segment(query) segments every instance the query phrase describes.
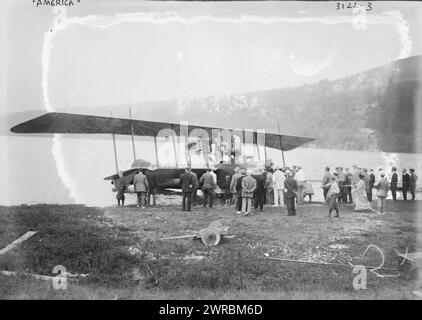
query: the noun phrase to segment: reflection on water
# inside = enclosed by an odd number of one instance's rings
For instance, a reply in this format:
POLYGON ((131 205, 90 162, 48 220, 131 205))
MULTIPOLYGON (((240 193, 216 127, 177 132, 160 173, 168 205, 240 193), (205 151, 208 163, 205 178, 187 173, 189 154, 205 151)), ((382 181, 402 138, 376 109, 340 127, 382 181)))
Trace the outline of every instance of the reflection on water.
MULTIPOLYGON (((52 137, 0 136, 0 145, 2 152, 0 158, 4 173, 0 182, 0 204, 7 205, 41 203, 79 203, 102 206, 115 205, 115 195, 111 190, 111 183, 102 179, 115 172, 114 154, 111 136, 92 136, 84 135, 68 136, 58 138, 59 148, 55 148, 55 156, 53 152, 52 137), (57 167, 69 177, 69 181, 63 181, 60 177, 57 167), (55 165, 58 160, 59 166, 55 165)), ((315 192, 313 200, 318 201, 322 200, 322 193, 319 187, 324 167, 329 166, 333 168, 337 166, 350 167, 355 164, 365 167, 376 169, 382 167, 387 169, 394 165, 400 168, 414 168, 419 176, 422 154, 409 154, 334 150, 324 149, 300 148, 285 153, 286 166, 301 165, 306 175, 312 182, 315 192)), ((129 169, 133 161, 133 152, 130 136, 123 137, 119 136, 117 140, 117 152, 119 169, 129 169)), ((136 157, 155 163, 156 162, 153 139, 136 137, 136 157)), ((267 149, 267 157, 272 159, 277 164, 282 164, 280 151, 272 149, 267 149)), ((184 166, 186 162, 183 156, 183 148, 177 151, 176 157, 180 166, 184 166)), ((166 158, 162 161, 169 164, 174 164, 174 153, 167 152, 166 158)), ((167 203, 166 197, 160 197, 159 202, 167 203)), ((168 201, 176 201, 178 197, 172 195, 168 201)), ((135 199, 129 194, 128 201, 134 203, 135 199)), ((202 162, 195 166, 203 166, 202 162)), ((252 152, 257 149, 251 148, 252 152)))

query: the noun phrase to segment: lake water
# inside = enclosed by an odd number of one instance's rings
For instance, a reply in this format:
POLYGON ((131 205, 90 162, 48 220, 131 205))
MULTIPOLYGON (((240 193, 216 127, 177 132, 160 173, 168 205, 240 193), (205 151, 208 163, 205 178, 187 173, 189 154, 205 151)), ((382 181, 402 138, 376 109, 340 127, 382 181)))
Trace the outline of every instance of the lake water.
MULTIPOLYGON (((111 183, 102 179, 115 172, 113 144, 111 136, 97 135, 59 135, 55 137, 27 136, 19 136, 0 136, 0 146, 3 151, 0 156, 3 173, 0 183, 0 205, 7 205, 46 203, 55 203, 66 204, 77 203, 100 206, 115 205, 115 195, 111 190, 111 183)), ((304 148, 298 148, 285 153, 286 166, 300 165, 315 187, 315 200, 321 200, 323 194, 319 188, 324 167, 329 166, 333 168, 337 166, 350 167, 355 164, 376 170, 380 167, 389 168, 394 165, 400 168, 414 168, 419 176, 422 160, 422 154, 410 154, 352 151, 304 148)), ((117 136, 116 143, 119 169, 129 169, 133 161, 133 154, 131 138, 127 136, 117 136)), ((135 143, 136 157, 155 163, 155 153, 152 139, 136 137, 135 143)), ((161 165, 174 165, 174 153, 163 145, 159 146, 161 165)), ((267 157, 272 159, 276 164, 281 164, 281 154, 279 150, 267 149, 267 157)), ((179 166, 184 166, 183 156, 177 154, 179 166)), ((134 196, 128 196, 128 202, 135 202, 134 196)), ((166 199, 161 197, 160 202, 165 203, 166 199)), ((250 152, 257 154, 256 150, 251 149, 250 152)))

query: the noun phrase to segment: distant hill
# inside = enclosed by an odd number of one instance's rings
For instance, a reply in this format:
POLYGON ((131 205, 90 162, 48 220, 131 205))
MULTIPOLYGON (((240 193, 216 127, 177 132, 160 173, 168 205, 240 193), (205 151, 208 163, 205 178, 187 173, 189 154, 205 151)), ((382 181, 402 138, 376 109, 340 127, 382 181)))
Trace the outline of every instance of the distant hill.
MULTIPOLYGON (((416 126, 422 127, 422 118, 417 116, 418 105, 422 100, 422 93, 419 89, 422 78, 422 55, 401 60, 341 79, 332 81, 324 80, 315 84, 240 94, 220 95, 190 99, 171 99, 163 101, 143 102, 132 104, 133 117, 141 119, 177 122, 181 120, 197 124, 239 128, 262 128, 277 132, 277 121, 279 121, 282 133, 314 137, 317 139, 307 146, 337 149, 394 152, 422 152, 421 143, 415 144, 416 126)), ((98 114, 108 116, 113 109, 113 115, 128 117, 128 104, 97 109, 77 108, 66 109, 67 112, 98 114)))

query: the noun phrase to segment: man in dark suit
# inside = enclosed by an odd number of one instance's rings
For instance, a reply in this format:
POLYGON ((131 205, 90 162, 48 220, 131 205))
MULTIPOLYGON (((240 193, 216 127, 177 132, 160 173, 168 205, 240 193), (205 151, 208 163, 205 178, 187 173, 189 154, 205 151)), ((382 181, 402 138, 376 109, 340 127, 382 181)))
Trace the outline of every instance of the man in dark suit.
POLYGON ((190 171, 190 167, 186 167, 184 172, 180 177, 180 183, 182 190, 182 211, 191 211, 191 194, 193 187, 194 178, 190 171))
POLYGON ((298 188, 298 185, 296 181, 292 176, 292 171, 288 168, 285 173, 286 174, 286 178, 284 184, 285 189, 284 190, 284 197, 286 204, 288 212, 288 216, 292 216, 296 215, 295 202, 296 193, 298 188))
POLYGON ((415 173, 414 174, 414 169, 410 169, 410 191, 412 196, 412 200, 415 200, 416 185, 417 177, 415 173))
POLYGON ((371 169, 369 171, 369 189, 367 195, 368 201, 372 202, 372 193, 373 187, 375 183, 375 176, 374 171, 375 170, 371 169))
POLYGON ((408 173, 407 174, 406 169, 403 169, 402 172, 403 172, 402 177, 402 186, 403 200, 407 200, 407 193, 409 189, 410 181, 410 177, 408 173))
POLYGON ((236 209, 236 214, 240 214, 242 209, 242 181, 246 174, 246 170, 245 169, 241 169, 239 172, 240 175, 239 176, 236 181, 235 187, 237 194, 238 200, 237 198, 236 209))
POLYGON ((158 188, 158 184, 156 172, 154 172, 146 171, 145 174, 146 175, 149 186, 149 191, 147 195, 147 207, 150 206, 151 206, 151 195, 152 197, 152 206, 155 207, 156 207, 156 197, 158 188))
POLYGON ((397 192, 396 194, 397 187, 398 177, 396 170, 397 172, 397 168, 393 166, 392 171, 390 186, 391 191, 393 200, 396 201, 397 192))
POLYGON ((196 172, 190 171, 190 173, 193 177, 193 183, 192 181, 193 186, 191 195, 192 197, 191 202, 195 207, 197 204, 197 191, 199 187, 199 183, 196 172))
POLYGON ((256 179, 256 188, 254 192, 254 205, 255 211, 259 207, 261 212, 262 211, 263 211, 264 200, 265 194, 266 176, 264 170, 264 172, 258 175, 252 177, 256 179))

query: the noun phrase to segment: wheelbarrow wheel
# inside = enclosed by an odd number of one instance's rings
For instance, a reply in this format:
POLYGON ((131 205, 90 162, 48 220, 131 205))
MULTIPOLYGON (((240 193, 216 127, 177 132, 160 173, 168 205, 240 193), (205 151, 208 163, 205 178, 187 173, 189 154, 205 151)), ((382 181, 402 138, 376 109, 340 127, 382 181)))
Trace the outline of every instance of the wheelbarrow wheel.
POLYGON ((221 239, 221 236, 219 230, 215 228, 211 227, 201 230, 200 234, 201 238, 201 242, 202 241, 204 245, 210 246, 214 246, 218 245, 221 239))

